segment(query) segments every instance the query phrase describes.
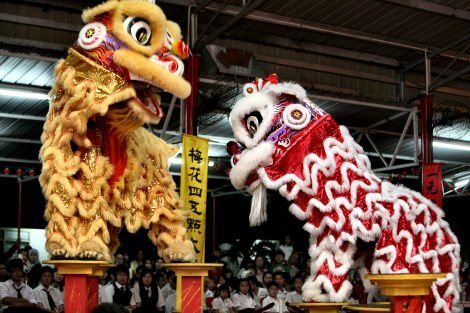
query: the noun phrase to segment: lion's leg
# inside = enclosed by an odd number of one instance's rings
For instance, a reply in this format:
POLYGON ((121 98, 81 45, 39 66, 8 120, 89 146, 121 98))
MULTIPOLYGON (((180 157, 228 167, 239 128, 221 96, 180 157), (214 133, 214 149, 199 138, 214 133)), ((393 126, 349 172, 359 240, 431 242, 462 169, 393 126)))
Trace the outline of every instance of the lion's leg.
POLYGON ((158 248, 159 254, 164 258, 165 262, 195 262, 195 257, 194 246, 187 236, 186 229, 183 224, 184 222, 185 216, 181 210, 164 207, 160 206, 155 210, 159 210, 159 220, 151 224, 148 236, 151 240, 158 248))
POLYGON ((46 230, 46 248, 52 259, 71 258, 76 258, 78 242, 74 236, 76 227, 78 222, 75 217, 69 217, 65 216, 59 212, 54 212, 50 218, 46 230))
POLYGON ((112 242, 109 225, 111 223, 117 226, 121 223, 114 216, 109 205, 109 188, 108 179, 111 172, 109 160, 101 154, 101 149, 97 146, 93 146, 83 152, 80 175, 75 182, 75 186, 78 192, 77 209, 79 223, 76 234, 79 244, 77 249, 79 258, 102 260, 112 262, 112 242))
POLYGON ((345 243, 340 247, 337 247, 335 242, 332 242, 328 236, 319 245, 315 242, 310 246, 309 253, 311 257, 311 275, 306 281, 303 286, 303 295, 304 301, 311 302, 341 302, 346 300, 349 296, 352 290, 352 285, 347 279, 349 270, 353 264, 352 257, 356 249, 354 245, 345 243))

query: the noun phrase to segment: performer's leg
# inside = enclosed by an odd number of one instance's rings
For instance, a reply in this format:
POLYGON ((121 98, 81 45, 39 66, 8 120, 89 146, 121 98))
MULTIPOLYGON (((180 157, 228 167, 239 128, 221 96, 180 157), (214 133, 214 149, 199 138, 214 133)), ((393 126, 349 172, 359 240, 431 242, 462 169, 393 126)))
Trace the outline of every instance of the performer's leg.
POLYGON ((194 246, 187 236, 186 229, 183 224, 184 222, 185 216, 181 210, 164 207, 161 206, 155 209, 160 211, 160 215, 159 220, 151 225, 148 235, 151 240, 158 248, 160 255, 164 258, 165 262, 195 262, 195 257, 194 246))
POLYGON ((352 290, 352 285, 347 279, 349 271, 353 263, 352 258, 356 248, 350 244, 344 249, 338 248, 334 242, 326 242, 330 239, 327 238, 318 245, 316 243, 312 244, 309 250, 311 258, 311 275, 304 284, 303 289, 303 295, 304 301, 311 302, 341 302, 346 300, 349 296, 352 290))

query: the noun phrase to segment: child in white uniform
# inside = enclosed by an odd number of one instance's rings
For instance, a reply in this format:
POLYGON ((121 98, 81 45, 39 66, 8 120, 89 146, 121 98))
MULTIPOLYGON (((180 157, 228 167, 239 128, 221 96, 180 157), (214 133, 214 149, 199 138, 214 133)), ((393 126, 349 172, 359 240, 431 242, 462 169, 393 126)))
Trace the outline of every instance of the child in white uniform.
POLYGON ((262 306, 264 307, 272 303, 274 304, 272 307, 265 311, 263 312, 274 313, 287 313, 289 312, 285 303, 285 299, 278 299, 279 285, 277 282, 274 281, 268 284, 268 297, 264 298, 262 302, 262 306))
POLYGON ((236 309, 238 313, 244 310, 250 311, 252 312, 256 307, 256 305, 253 294, 252 294, 249 283, 247 279, 240 279, 239 284, 238 292, 232 295, 232 299, 233 305, 236 309))
POLYGON ((235 313, 235 311, 233 307, 233 304, 229 296, 230 294, 229 287, 226 285, 221 285, 218 289, 218 297, 213 300, 212 304, 212 308, 214 311, 214 313, 235 313))

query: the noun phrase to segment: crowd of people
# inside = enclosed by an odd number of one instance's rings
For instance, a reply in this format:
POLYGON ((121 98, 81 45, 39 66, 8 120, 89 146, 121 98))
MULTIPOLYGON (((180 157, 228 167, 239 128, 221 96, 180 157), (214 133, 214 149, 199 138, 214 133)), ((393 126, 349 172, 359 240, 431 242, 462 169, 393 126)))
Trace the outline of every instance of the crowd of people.
MULTIPOLYGON (((263 312, 279 313, 298 312, 289 305, 302 302, 302 285, 310 273, 310 260, 304 253, 295 250, 289 237, 285 237, 284 243, 279 246, 266 241, 258 243, 245 250, 236 245, 226 244, 215 250, 208 262, 222 263, 223 267, 210 272, 204 283, 204 311, 214 313, 263 312)), ((99 304, 95 312, 150 313, 162 312, 169 313, 174 312, 176 300, 176 278, 174 273, 166 269, 161 258, 154 260, 145 256, 144 251, 138 251, 135 257, 131 259, 127 254, 119 253, 115 255, 115 264, 99 281, 99 304)), ((0 264, 0 312, 64 312, 64 279, 51 267, 42 265, 39 259, 38 251, 29 247, 21 251, 18 256, 0 264)), ((377 293, 366 293, 360 274, 352 270, 349 276, 353 286, 353 292, 349 301, 362 304, 386 300, 377 293)), ((463 261, 461 274, 462 300, 470 300, 470 269, 467 261, 463 261)))

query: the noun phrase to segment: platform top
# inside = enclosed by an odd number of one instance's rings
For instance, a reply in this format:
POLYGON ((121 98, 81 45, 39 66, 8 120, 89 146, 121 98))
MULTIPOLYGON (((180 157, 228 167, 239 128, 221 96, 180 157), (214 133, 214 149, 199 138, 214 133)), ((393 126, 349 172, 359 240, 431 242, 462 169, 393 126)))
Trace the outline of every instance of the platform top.
POLYGON ((325 307, 341 307, 346 306, 352 304, 349 302, 313 302, 311 303, 294 303, 290 304, 290 306, 294 306, 304 308, 325 307))
POLYGON ((384 281, 409 280, 435 280, 441 278, 445 278, 447 275, 447 273, 412 273, 402 274, 393 273, 389 274, 366 274, 364 278, 375 281, 379 280, 384 281))
POLYGON ((372 303, 370 304, 359 304, 349 305, 345 307, 346 309, 359 312, 390 312, 390 308, 389 305, 383 304, 376 304, 372 303))
POLYGON ((209 269, 207 270, 214 269, 219 267, 223 267, 223 263, 164 263, 161 265, 170 269, 173 268, 187 268, 196 269, 194 268, 203 269, 209 269))
POLYGON ((103 261, 99 261, 69 260, 49 260, 42 263, 49 264, 53 264, 58 269, 58 273, 64 275, 69 274, 78 275, 97 276, 101 276, 105 274, 108 268, 116 266, 114 264, 103 261))
POLYGON ((45 261, 41 262, 45 264, 62 265, 92 265, 97 266, 95 265, 104 266, 109 266, 111 267, 115 265, 113 264, 105 261, 89 260, 47 260, 45 261))

